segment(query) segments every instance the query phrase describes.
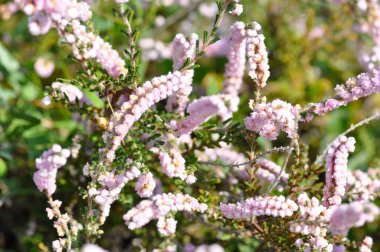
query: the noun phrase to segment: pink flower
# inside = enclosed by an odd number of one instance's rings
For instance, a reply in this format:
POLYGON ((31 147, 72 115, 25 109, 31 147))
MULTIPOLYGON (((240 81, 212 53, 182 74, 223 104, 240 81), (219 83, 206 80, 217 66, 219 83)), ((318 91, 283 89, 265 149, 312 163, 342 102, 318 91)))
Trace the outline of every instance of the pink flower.
POLYGON ((170 236, 170 235, 175 233, 177 222, 175 219, 171 218, 166 218, 162 217, 158 219, 157 226, 158 230, 162 235, 166 236, 170 236))
POLYGON ((149 173, 141 175, 140 175, 136 184, 135 189, 137 193, 140 197, 150 197, 153 193, 154 190, 156 186, 156 183, 154 179, 153 174, 149 172, 149 173))
MULTIPOLYGON (((184 65, 187 59, 192 60, 195 55, 196 44, 198 40, 198 36, 195 34, 191 34, 188 39, 182 34, 177 34, 174 40, 172 45, 173 61, 173 70, 177 71, 184 65)), ((166 108, 169 112, 173 112, 182 113, 185 109, 189 100, 188 96, 189 96, 192 90, 192 81, 187 82, 188 85, 180 89, 176 93, 169 97, 167 103, 166 108)), ((189 74, 191 74, 195 71, 188 70, 189 74)))
POLYGON ((249 66, 249 75, 256 83, 259 88, 265 87, 270 74, 269 69, 268 59, 268 55, 266 47, 264 43, 265 37, 261 34, 259 34, 261 27, 257 22, 252 23, 252 28, 247 30, 247 50, 249 66))
POLYGON ((228 61, 225 66, 225 71, 224 75, 225 79, 223 83, 224 90, 223 92, 227 94, 231 94, 236 95, 238 92, 242 83, 244 73, 246 58, 245 60, 246 35, 245 26, 243 22, 235 22, 230 29, 230 33, 228 39, 227 55, 228 61))
POLYGON ((218 115, 223 118, 229 117, 230 115, 226 106, 223 96, 217 95, 212 96, 206 96, 194 101, 188 106, 187 111, 189 115, 187 117, 176 123, 172 123, 172 129, 175 130, 175 135, 179 136, 190 133, 212 117, 218 115))
POLYGON ((292 216, 294 212, 298 210, 298 206, 293 200, 287 199, 283 196, 264 197, 258 196, 258 197, 246 199, 244 202, 235 204, 227 204, 221 203, 219 208, 225 218, 232 219, 250 219, 254 216, 258 216, 265 215, 283 218, 287 216, 292 216))
POLYGON ((332 232, 336 234, 346 234, 350 228, 363 226, 366 222, 370 222, 374 221, 376 217, 380 214, 380 211, 378 207, 372 203, 365 203, 356 201, 348 204, 343 204, 335 208, 333 212, 329 223, 329 227, 332 232))
POLYGON ((287 133, 289 138, 293 139, 297 136, 298 124, 297 117, 298 119, 298 107, 281 100, 277 99, 269 103, 262 102, 257 104, 250 116, 245 119, 245 125, 248 130, 255 131, 259 133, 263 137, 269 140, 276 140, 281 130, 287 133))
POLYGON ((145 225, 154 219, 158 219, 162 218, 158 226, 159 230, 167 234, 170 232, 175 230, 174 220, 169 220, 169 223, 166 223, 163 218, 171 212, 175 213, 179 211, 198 212, 204 212, 207 208, 206 204, 199 203, 199 201, 189 195, 167 193, 155 195, 151 200, 144 200, 140 202, 137 206, 129 210, 123 217, 128 228, 132 230, 139 228, 145 225), (166 227, 167 231, 163 231, 166 227))
POLYGON ((91 103, 80 89, 75 86, 58 82, 53 82, 52 85, 53 90, 58 93, 61 97, 62 98, 67 97, 69 102, 72 103, 76 103, 77 99, 80 105, 86 104, 90 105, 91 103))
POLYGON ((372 252, 373 240, 371 237, 367 236, 366 236, 363 241, 360 247, 359 246, 359 251, 362 252, 372 252))
POLYGON ((56 180, 57 170, 66 164, 67 159, 70 155, 70 151, 67 149, 63 149, 60 145, 54 144, 50 150, 44 152, 41 157, 36 159, 36 166, 37 170, 34 174, 33 179, 39 191, 46 191, 48 195, 52 195, 56 189, 56 180))
POLYGON ((332 145, 329 149, 326 158, 326 184, 324 188, 323 201, 325 206, 340 205, 342 198, 345 194, 345 189, 347 181, 347 171, 348 153, 354 151, 355 147, 355 139, 351 137, 349 138, 342 136, 334 141, 332 145))
POLYGON ((318 115, 322 115, 341 106, 346 106, 349 102, 357 100, 360 98, 366 97, 372 94, 380 92, 380 73, 378 69, 373 69, 368 73, 364 73, 360 74, 356 77, 348 79, 345 84, 338 85, 335 89, 336 97, 333 99, 328 99, 327 101, 323 102, 317 104, 313 112, 318 115))
POLYGON ((187 177, 185 164, 185 160, 179 152, 180 151, 174 150, 176 149, 171 149, 169 153, 165 152, 159 152, 159 157, 161 164, 163 170, 166 175, 170 177, 178 177, 182 179, 184 179, 187 177))

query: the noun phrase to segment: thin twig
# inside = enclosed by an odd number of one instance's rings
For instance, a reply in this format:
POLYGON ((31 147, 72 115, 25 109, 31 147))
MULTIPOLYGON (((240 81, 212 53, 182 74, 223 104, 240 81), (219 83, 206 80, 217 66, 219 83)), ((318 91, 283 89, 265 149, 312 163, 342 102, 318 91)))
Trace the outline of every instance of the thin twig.
POLYGON ((210 35, 207 40, 206 42, 205 40, 201 47, 200 52, 192 59, 188 65, 181 69, 181 71, 183 71, 187 70, 197 62, 203 55, 208 46, 210 46, 215 39, 217 35, 217 27, 218 29, 227 11, 227 9, 231 1, 232 0, 225 0, 225 4, 222 10, 218 14, 215 19, 213 27, 211 30, 210 35))
POLYGON ((254 164, 257 160, 271 153, 280 152, 284 152, 292 149, 294 148, 289 146, 286 146, 282 147, 276 147, 260 153, 254 158, 249 161, 241 163, 235 164, 221 164, 210 162, 200 162, 200 164, 208 165, 213 166, 232 167, 238 167, 250 164, 254 164))
POLYGON ((348 129, 342 133, 331 142, 324 150, 321 155, 319 155, 314 163, 316 165, 322 165, 323 161, 323 159, 326 155, 328 151, 336 139, 340 138, 340 137, 344 136, 362 126, 380 118, 380 113, 376 113, 376 114, 359 122, 359 123, 353 125, 348 129))
POLYGON ((296 140, 293 140, 291 144, 289 149, 287 150, 287 154, 284 162, 279 173, 278 173, 274 182, 269 188, 265 194, 266 197, 278 184, 281 178, 282 174, 286 168, 293 150, 296 143, 296 140))

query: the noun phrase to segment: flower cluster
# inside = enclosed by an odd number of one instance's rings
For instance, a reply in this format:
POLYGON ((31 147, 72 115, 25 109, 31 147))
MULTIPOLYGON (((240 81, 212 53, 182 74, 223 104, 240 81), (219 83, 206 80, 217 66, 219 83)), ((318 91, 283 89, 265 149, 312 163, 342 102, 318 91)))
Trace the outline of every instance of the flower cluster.
POLYGON ((287 133, 289 138, 293 139, 297 137, 298 121, 298 107, 290 104, 284 101, 277 99, 269 103, 266 103, 264 98, 264 101, 256 105, 253 111, 250 116, 245 119, 245 125, 248 130, 255 131, 259 133, 263 137, 270 140, 276 140, 282 130, 287 133))
POLYGON ((213 96, 209 96, 203 97, 190 103, 187 109, 188 116, 182 120, 178 122, 172 122, 171 127, 175 132, 176 135, 179 136, 190 133, 212 117, 219 114, 222 118, 228 116, 228 110, 224 101, 218 94, 213 96))
POLYGON ((264 215, 269 216, 279 217, 283 218, 287 216, 292 216, 294 212, 298 210, 298 206, 293 200, 287 199, 283 196, 270 196, 266 197, 258 196, 258 197, 246 199, 243 203, 238 202, 237 204, 227 204, 221 203, 219 208, 225 218, 232 219, 249 219, 255 216, 260 216, 264 215))
MULTIPOLYGON (((115 171, 111 172, 106 171, 98 176, 97 181, 101 187, 97 189, 93 187, 88 188, 88 193, 90 197, 94 197, 94 201, 98 204, 101 211, 100 219, 100 223, 104 223, 105 219, 109 215, 111 204, 118 199, 120 193, 125 184, 132 180, 136 178, 140 175, 140 171, 136 166, 132 166, 129 170, 121 174, 117 174, 115 171)), ((139 195, 149 194, 149 190, 152 186, 153 183, 149 181, 148 185, 148 189, 136 185, 136 190, 139 195)), ((144 181, 136 183, 140 184, 144 181)))
MULTIPOLYGON (((57 231, 59 237, 63 237, 68 229, 68 225, 70 218, 67 213, 63 214, 61 214, 60 207, 62 204, 62 202, 58 200, 49 200, 50 206, 52 208, 46 208, 47 215, 50 220, 56 217, 56 221, 54 221, 54 227, 57 231)), ((63 248, 67 242, 67 240, 63 238, 60 238, 60 239, 53 241, 52 246, 55 251, 62 251, 63 248)))
POLYGON ((316 251, 321 251, 332 252, 333 250, 333 245, 328 242, 329 241, 322 237, 314 237, 310 238, 309 242, 305 242, 300 239, 297 240, 295 244, 296 246, 297 247, 303 249, 301 250, 307 252, 316 251))
POLYGON ((176 229, 177 222, 175 219, 171 218, 166 218, 162 217, 158 219, 157 226, 158 230, 162 235, 167 236, 174 234, 176 229))
POLYGON ((171 57, 172 53, 172 48, 170 44, 166 44, 161 41, 156 40, 152 38, 144 38, 139 41, 139 45, 143 51, 143 57, 149 60, 167 59, 171 57))
POLYGON ((351 137, 348 138, 343 136, 336 139, 329 148, 326 158, 326 183, 323 192, 323 202, 325 206, 341 205, 342 198, 345 194, 345 189, 347 181, 347 170, 348 156, 349 152, 353 152, 355 149, 355 139, 351 137))
POLYGON ((362 252, 372 252, 373 240, 371 237, 367 236, 366 236, 363 241, 360 247, 359 246, 359 251, 362 252))
POLYGON ((153 193, 154 190, 156 186, 156 183, 154 179, 153 174, 149 172, 150 173, 144 174, 139 176, 138 180, 135 186, 135 189, 137 193, 140 197, 150 197, 153 193))
POLYGON ((67 0, 65 1, 32 1, 28 3, 20 3, 21 9, 28 15, 30 15, 29 22, 29 30, 32 35, 39 35, 46 34, 54 25, 59 29, 64 28, 73 20, 87 21, 91 18, 92 14, 90 7, 87 3, 83 2, 78 2, 75 0, 67 0))
MULTIPOLYGON (((289 174, 284 171, 280 174, 282 168, 272 161, 265 159, 258 159, 252 168, 245 156, 241 153, 232 150, 231 146, 226 144, 222 142, 219 148, 206 148, 204 152, 197 152, 198 160, 201 162, 212 162, 219 161, 225 165, 230 165, 234 167, 233 171, 237 173, 240 178, 246 180, 251 180, 250 174, 248 173, 248 169, 255 170, 254 177, 259 179, 261 183, 273 183, 279 175, 280 175, 280 181, 284 184, 288 183, 289 174)), ((280 184, 277 188, 281 191, 283 188, 280 184)))
POLYGON ((365 201, 374 200, 375 196, 380 190, 380 178, 376 174, 376 169, 370 169, 367 173, 360 170, 350 171, 348 173, 346 189, 346 194, 351 200, 358 201, 365 201))
POLYGON ((233 150, 231 145, 227 145, 227 144, 223 142, 219 144, 222 147, 214 148, 207 148, 202 152, 197 152, 198 160, 201 162, 217 161, 218 160, 222 161, 224 164, 231 165, 238 164, 242 163, 246 161, 246 159, 242 153, 237 152, 233 150))
MULTIPOLYGON (((184 159, 179 151, 173 148, 169 152, 161 151, 159 153, 159 157, 162 169, 165 174, 171 178, 176 177, 190 182, 191 181, 193 176, 187 174, 186 169, 185 159, 184 159)), ((195 176, 194 179, 196 179, 195 176)))
MULTIPOLYGON (((270 75, 268 55, 260 25, 255 22, 247 25, 237 21, 230 27, 229 36, 218 45, 227 57, 222 91, 217 94, 196 98, 190 102, 195 64, 217 38, 218 28, 224 14, 240 15, 243 9, 238 0, 217 2, 215 23, 210 32, 205 31, 203 41, 195 34, 175 36, 171 48, 154 40, 139 41, 142 45, 154 47, 153 51, 162 48, 162 54, 173 59, 172 72, 141 83, 138 41, 138 29, 130 8, 124 13, 123 20, 127 27, 130 48, 125 50, 131 59, 125 68, 125 62, 111 46, 87 27, 92 14, 87 3, 75 0, 53 1, 15 0, 30 17, 29 30, 36 35, 45 33, 54 26, 64 41, 72 46, 74 55, 87 70, 76 81, 80 80, 104 101, 109 102, 104 106, 81 106, 92 104, 78 87, 58 82, 52 83, 53 97, 79 106, 77 115, 100 127, 94 127, 89 139, 74 139, 71 150, 55 145, 36 160, 37 169, 33 178, 40 191, 46 191, 50 207, 46 209, 49 219, 53 219, 59 238, 52 243, 55 251, 72 250, 71 245, 81 246, 78 232, 82 227, 68 214, 60 212, 61 201, 53 201, 51 196, 55 191, 57 170, 65 164, 70 154, 74 158, 73 167, 81 162, 88 162, 83 168, 83 174, 90 180, 80 192, 88 201, 84 231, 86 242, 94 242, 103 232, 100 228, 110 214, 111 205, 120 198, 122 208, 130 204, 137 204, 122 216, 129 230, 137 230, 154 220, 160 236, 169 237, 156 248, 155 242, 148 248, 153 251, 175 251, 183 246, 172 243, 180 220, 175 217, 178 211, 184 211, 186 217, 204 212, 200 225, 211 226, 221 232, 239 232, 247 226, 242 223, 255 221, 254 228, 233 237, 259 239, 274 234, 281 236, 274 244, 271 239, 263 240, 263 245, 278 246, 283 250, 290 249, 332 251, 334 244, 342 244, 349 229, 374 220, 380 211, 372 202, 380 188, 380 175, 374 172, 347 171, 348 155, 355 150, 355 138, 340 136, 328 147, 326 159, 326 178, 322 201, 318 200, 319 179, 323 174, 323 166, 318 166, 318 160, 311 165, 303 139, 298 134, 299 121, 304 113, 321 115, 351 101, 380 91, 379 69, 362 74, 335 88, 336 96, 318 104, 309 104, 303 108, 278 99, 269 102, 259 93, 266 85, 270 75), (243 81, 248 57, 248 74, 256 84, 256 99, 249 104, 253 112, 242 122, 240 114, 232 118, 233 113, 237 111, 240 100, 239 94, 243 81), (226 121, 221 129, 199 127, 213 117, 226 121), (288 146, 267 141, 278 139, 282 131, 292 140, 288 146), (194 172, 214 176, 218 179, 207 177, 198 179, 206 185, 189 186, 197 181, 194 172), (282 150, 287 152, 282 168, 270 159, 281 160, 282 150), (99 65, 114 79, 98 75, 99 65), (93 59, 98 63, 87 68, 88 59, 93 59), (125 185, 135 178, 134 189, 125 185), (290 234, 289 242, 278 232, 290 234), (155 109, 154 113, 142 117, 149 109, 155 109), (227 199, 236 203, 220 203, 227 199), (233 146, 245 141, 248 145, 233 146), (161 165, 162 172, 154 169, 161 165), (145 128, 136 129, 135 124, 145 128), (342 204, 343 199, 350 203, 342 204)), ((224 250, 218 245, 202 245, 189 247, 183 251, 224 250)), ((373 242, 367 237, 360 246, 361 251, 369 251, 373 242)), ((160 5, 177 3, 187 7, 191 1, 173 1, 155 1, 160 5)), ((105 251, 93 244, 86 244, 82 251, 105 251)), ((164 24, 167 13, 155 19, 156 26, 164 24)), ((133 239, 132 245, 140 246, 141 239, 133 239)), ((194 239, 190 233, 189 238, 181 241, 190 243, 194 239)), ((141 9, 147 8, 146 1, 141 1, 141 9)), ((84 182, 85 177, 81 177, 74 185, 84 182)), ((41 71, 40 76, 48 76, 46 72, 41 71)), ((114 0, 119 4, 128 0, 114 0)), ((202 4, 197 2, 195 8, 202 4)))
POLYGON ((36 72, 39 76, 43 78, 47 78, 50 77, 53 72, 55 68, 55 65, 53 61, 48 59, 48 58, 43 57, 39 57, 36 61, 34 65, 34 68, 36 72))
POLYGON ((223 83, 223 92, 226 94, 230 94, 236 96, 238 95, 238 92, 241 87, 243 80, 244 73, 246 60, 246 35, 245 24, 241 22, 236 22, 231 26, 227 44, 228 44, 227 55, 228 61, 225 66, 224 80, 223 83))
MULTIPOLYGON (((198 40, 198 36, 195 34, 191 34, 188 39, 182 34, 177 34, 172 44, 173 48, 173 70, 178 71, 185 64, 186 60, 193 60, 194 56, 195 56, 196 44, 198 40)), ((168 99, 166 107, 168 111, 173 112, 182 113, 185 109, 189 100, 188 96, 189 96, 192 90, 192 85, 191 87, 192 82, 189 81, 187 86, 185 86, 179 90, 168 99)), ((187 70, 191 74, 195 73, 191 70, 187 70)))
POLYGON ((264 42, 265 38, 264 35, 260 34, 259 33, 261 29, 261 25, 256 22, 251 24, 252 28, 247 29, 247 50, 249 65, 249 76, 255 81, 258 88, 264 88, 270 75, 269 68, 268 57, 268 53, 264 42))
POLYGON ((348 79, 345 84, 338 85, 335 89, 336 97, 328 99, 325 101, 317 104, 313 112, 319 115, 324 115, 324 114, 341 106, 346 106, 349 102, 357 100, 360 98, 366 97, 372 94, 380 92, 380 71, 374 68, 371 72, 367 73, 361 73, 356 77, 348 79))
POLYGON ((370 222, 374 221, 376 217, 380 214, 380 211, 378 207, 372 203, 365 203, 357 201, 347 204, 343 204, 338 207, 333 211, 329 224, 329 229, 334 233, 339 233, 346 234, 350 228, 363 226, 366 222, 370 222))
POLYGON ((42 156, 36 159, 36 167, 37 171, 34 174, 33 179, 39 191, 46 191, 47 195, 52 195, 56 190, 56 178, 58 169, 65 165, 69 156, 70 156, 70 151, 67 149, 63 149, 59 144, 54 144, 51 149, 48 150, 43 153, 42 156))
POLYGON ((100 36, 98 36, 91 32, 87 32, 85 26, 81 24, 78 20, 73 20, 71 24, 72 33, 68 33, 66 28, 64 31, 63 35, 68 43, 73 47, 73 53, 76 58, 81 61, 91 59, 95 59, 101 66, 111 77, 116 78, 122 75, 127 75, 128 71, 125 67, 124 60, 120 56, 117 51, 113 50, 110 44, 102 39, 100 36))
POLYGON ((300 214, 298 218, 290 225, 290 231, 296 233, 300 233, 303 235, 308 235, 310 234, 316 237, 324 236, 327 231, 327 227, 324 223, 329 221, 331 211, 327 210, 326 207, 322 206, 317 198, 313 197, 310 199, 306 193, 303 193, 298 196, 297 202, 299 209, 300 214))
POLYGON ((243 10, 243 5, 239 4, 238 4, 240 0, 234 0, 234 4, 235 3, 232 10, 231 9, 230 14, 237 16, 240 16, 242 14, 243 10))
POLYGON ((89 5, 85 2, 78 2, 75 0, 67 0, 63 1, 16 1, 18 8, 23 10, 26 14, 30 16, 29 21, 29 30, 32 35, 39 35, 46 34, 52 27, 56 27, 61 37, 69 44, 73 47, 73 55, 79 60, 95 59, 109 75, 115 78, 127 73, 124 61, 115 50, 112 49, 111 45, 92 32, 88 32, 87 29, 81 22, 89 21, 92 15, 89 5))
POLYGON ((359 61, 365 68, 369 70, 374 69, 379 67, 380 59, 380 5, 378 1, 370 0, 361 0, 356 3, 357 13, 364 16, 359 24, 354 28, 361 33, 369 35, 372 41, 372 47, 368 48, 362 48, 358 51, 358 55, 359 61))
POLYGON ((171 231, 175 230, 176 223, 174 220, 166 219, 165 218, 170 212, 174 213, 179 211, 196 212, 203 212, 207 209, 207 205, 199 202, 194 198, 189 195, 185 194, 179 194, 165 193, 156 195, 150 200, 143 200, 136 206, 127 212, 123 217, 128 228, 132 230, 139 228, 145 225, 154 219, 159 219, 159 223, 157 225, 159 229, 162 234, 171 234, 171 231))
MULTIPOLYGON (((212 117, 218 115, 223 121, 231 117, 233 112, 237 111, 239 100, 238 92, 241 86, 245 67, 245 33, 246 35, 244 23, 240 22, 236 22, 231 26, 228 44, 228 50, 227 55, 228 61, 225 67, 225 79, 223 83, 223 93, 216 95, 203 97, 192 102, 187 109, 188 116, 179 122, 173 122, 172 127, 178 136, 192 132, 194 130, 200 125, 207 121, 212 117)), ((184 58, 181 54, 178 58, 184 58)))

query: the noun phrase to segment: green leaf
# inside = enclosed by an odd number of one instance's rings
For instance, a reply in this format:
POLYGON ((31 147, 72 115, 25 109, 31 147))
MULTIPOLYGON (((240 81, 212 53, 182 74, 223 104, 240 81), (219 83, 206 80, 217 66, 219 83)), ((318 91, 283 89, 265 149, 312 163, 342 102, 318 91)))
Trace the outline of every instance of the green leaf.
POLYGON ((1 158, 0 159, 0 178, 4 177, 6 173, 7 169, 7 165, 5 161, 1 158))

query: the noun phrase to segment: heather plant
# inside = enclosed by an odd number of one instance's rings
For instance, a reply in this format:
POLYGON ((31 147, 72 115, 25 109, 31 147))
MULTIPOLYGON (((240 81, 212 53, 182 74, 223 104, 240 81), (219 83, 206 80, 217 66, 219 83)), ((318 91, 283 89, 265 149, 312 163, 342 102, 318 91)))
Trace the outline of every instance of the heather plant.
MULTIPOLYGON (((377 66, 379 2, 373 0, 325 2, 313 8, 322 14, 308 13, 310 20, 316 21, 315 15, 329 15, 332 29, 340 30, 342 21, 333 11, 355 13, 342 34, 327 34, 327 26, 309 25, 294 13, 281 14, 282 1, 264 4, 230 0, 212 2, 194 1, 79 1, 14 0, 0 5, 0 12, 7 23, 27 15, 27 31, 34 37, 55 36, 61 45, 60 49, 37 58, 32 67, 38 76, 50 82, 39 95, 32 93, 33 81, 23 75, 18 63, 6 49, 0 48, 1 77, 11 88, 4 86, 2 120, 1 170, 11 166, 16 174, 22 165, 32 168, 24 175, 28 188, 42 203, 33 207, 39 218, 28 223, 24 243, 27 250, 80 251, 354 251, 376 251, 378 231, 380 172, 376 163, 378 128, 366 131, 380 116, 370 99, 380 92, 380 71, 377 66), (368 35, 367 52, 358 51, 358 62, 364 69, 355 71, 348 65, 344 65, 351 76, 330 90, 317 86, 347 70, 334 65, 334 59, 318 53, 329 39, 340 41, 335 49, 339 51, 341 41, 350 36, 352 44, 363 46, 358 33, 368 35), (342 113, 357 115, 355 122, 332 132, 323 132, 326 121, 333 125, 342 113), (269 19, 261 23, 249 11, 256 6, 267 10, 269 19), (97 7, 109 22, 101 34, 96 28, 97 7), (288 80, 288 88, 300 86, 300 76, 304 76, 304 87, 278 95, 288 80), (200 81, 214 83, 215 89, 203 91, 200 81), (302 44, 283 55, 291 40, 302 44), (109 42, 113 36, 121 38, 120 50, 109 42), (36 235, 36 221, 42 235, 54 230, 48 237, 36 235), (54 68, 61 63, 62 75, 54 75, 54 68), (210 75, 214 67, 224 74, 217 77, 210 75), (316 96, 309 95, 307 90, 321 88, 316 96), (295 27, 287 28, 285 23, 293 22, 295 27), (58 124, 59 118, 67 118, 65 123, 58 124), (202 25, 197 24, 197 16, 203 19, 202 25), (29 107, 25 101, 38 103, 29 107), (56 108, 62 115, 53 115, 56 108), (278 32, 283 26, 287 33, 278 32), (278 19, 286 22, 275 25, 278 19)), ((1 180, 3 208, 12 209, 13 189, 22 184, 9 173, 1 180)), ((305 8, 306 2, 289 1, 289 7, 305 8)), ((355 63, 353 52, 347 49, 345 57, 355 63)))

